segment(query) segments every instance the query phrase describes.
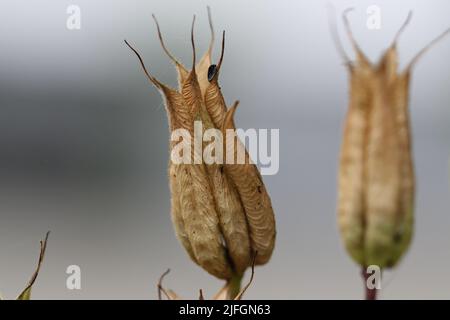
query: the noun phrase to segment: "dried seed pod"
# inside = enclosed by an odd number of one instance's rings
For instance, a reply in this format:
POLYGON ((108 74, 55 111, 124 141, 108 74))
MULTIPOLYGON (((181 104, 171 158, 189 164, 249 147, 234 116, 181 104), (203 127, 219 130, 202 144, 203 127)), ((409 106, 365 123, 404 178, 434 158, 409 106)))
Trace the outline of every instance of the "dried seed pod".
MULTIPOLYGON (((251 181, 249 186, 240 179, 235 179, 225 170, 223 164, 207 163, 196 164, 195 159, 203 159, 203 150, 197 150, 195 142, 190 154, 195 164, 179 164, 169 163, 169 175, 172 198, 172 218, 177 236, 193 260, 207 271, 219 278, 226 279, 228 283, 234 279, 239 279, 250 264, 252 251, 259 251, 256 263, 261 264, 267 262, 273 249, 275 234, 275 226, 270 202, 257 169, 254 165, 240 171, 234 170, 235 174, 241 173, 251 181), (252 199, 252 189, 263 194, 255 193, 252 199), (265 236, 270 238, 265 242, 261 238, 265 236), (268 204, 270 212, 265 209, 268 204)), ((219 64, 211 69, 211 55, 214 39, 214 32, 209 7, 208 14, 211 32, 211 40, 208 50, 197 65, 196 62, 193 32, 195 17, 192 25, 191 38, 193 53, 192 69, 188 71, 170 52, 165 45, 158 22, 154 16, 160 42, 164 50, 175 65, 178 73, 178 91, 165 86, 147 72, 142 60, 136 50, 130 47, 138 57, 148 78, 160 91, 164 97, 171 131, 177 128, 186 129, 195 140, 194 121, 201 121, 203 130, 202 135, 209 129, 221 129, 226 110, 225 103, 217 82, 218 74, 223 59, 224 39, 222 41, 222 51, 219 64)), ((208 148, 206 142, 201 149, 208 148)))
MULTIPOLYGON (((232 277, 232 268, 228 260, 227 252, 222 242, 222 236, 220 231, 218 215, 215 208, 215 202, 212 192, 207 171, 204 164, 182 164, 176 165, 170 162, 169 167, 171 172, 170 181, 172 196, 172 217, 177 235, 192 259, 210 273, 221 279, 228 279, 232 277)), ((192 88, 193 84, 197 83, 195 68, 186 76, 183 72, 179 72, 182 78, 181 89, 180 93, 162 84, 148 73, 138 53, 127 43, 138 57, 145 72, 150 81, 160 90, 164 97, 171 129, 178 128, 186 129, 193 134, 194 126, 193 121, 196 110, 197 100, 202 98, 198 94, 198 90, 192 88)), ((183 67, 178 62, 177 68, 182 71, 183 67)), ((195 66, 195 47, 194 49, 193 65, 195 66)), ((197 152, 195 148, 191 148, 193 153, 197 152)))
POLYGON ((356 62, 350 62, 337 41, 338 48, 346 63, 350 76, 350 100, 345 122, 340 158, 339 175, 338 222, 343 241, 347 250, 353 259, 362 266, 377 265, 382 268, 393 267, 406 251, 411 241, 413 228, 414 188, 414 173, 411 149, 411 139, 408 104, 409 84, 411 69, 420 56, 434 43, 450 31, 449 29, 419 53, 403 72, 398 73, 396 43, 399 36, 409 21, 411 14, 398 32, 392 44, 384 54, 377 66, 370 63, 359 47, 354 39, 346 16, 348 9, 344 14, 344 23, 356 54, 356 62))

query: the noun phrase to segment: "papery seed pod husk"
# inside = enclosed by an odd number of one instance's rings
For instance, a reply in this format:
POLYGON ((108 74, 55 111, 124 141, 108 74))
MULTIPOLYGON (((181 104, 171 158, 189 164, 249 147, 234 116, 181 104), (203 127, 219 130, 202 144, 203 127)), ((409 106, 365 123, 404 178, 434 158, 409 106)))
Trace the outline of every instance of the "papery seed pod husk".
MULTIPOLYGON (((275 225, 270 201, 257 168, 253 165, 244 170, 236 170, 230 175, 222 164, 198 164, 180 165, 169 162, 169 171, 171 195, 172 218, 177 236, 194 262, 202 266, 205 270, 219 278, 229 280, 243 273, 250 263, 252 252, 258 251, 257 265, 267 262, 273 249, 275 234, 275 225), (233 175, 242 174, 253 182, 247 183, 242 181, 242 177, 233 180, 233 175), (258 191, 251 200, 251 188, 258 191), (268 237, 267 241, 261 240, 264 236, 268 237), (268 204, 270 211, 265 210, 268 204)), ((222 52, 219 64, 216 69, 211 69, 211 55, 214 37, 209 8, 208 13, 211 30, 211 42, 207 51, 197 65, 195 61, 195 49, 192 30, 191 37, 193 49, 193 67, 190 72, 169 52, 164 43, 159 25, 155 17, 159 39, 164 50, 175 65, 178 73, 178 82, 179 92, 169 88, 148 74, 138 53, 130 47, 138 55, 145 72, 153 84, 160 90, 164 97, 169 120, 169 129, 181 128, 186 129, 194 137, 194 121, 202 121, 203 131, 214 128, 221 129, 226 110, 225 104, 217 80, 218 71, 222 62, 224 41, 222 41, 222 52), (211 70, 216 71, 211 75, 211 70)), ((203 154, 197 154, 196 148, 191 148, 191 160, 198 156, 203 159, 203 154)))
MULTIPOLYGON (((211 274, 222 279, 230 279, 233 272, 228 260, 227 252, 222 242, 222 236, 220 230, 218 217, 208 175, 204 164, 177 164, 169 163, 169 170, 172 175, 169 176, 172 196, 172 217, 177 235, 180 240, 194 262, 198 264, 211 274)), ((178 124, 180 128, 187 129, 193 137, 193 121, 197 102, 199 98, 198 91, 193 89, 193 83, 197 86, 195 68, 186 76, 183 71, 179 72, 180 80, 180 93, 163 85, 149 74, 137 52, 132 48, 138 56, 145 71, 150 80, 164 94, 171 129, 175 129, 172 122, 178 124), (183 115, 182 119, 178 119, 180 110, 183 115)), ((181 64, 176 63, 178 70, 186 70, 181 64)), ((192 159, 194 159, 196 149, 192 148, 192 159)), ((194 51, 193 65, 195 65, 195 49, 194 51)), ((160 36, 162 45, 162 37, 160 36)))

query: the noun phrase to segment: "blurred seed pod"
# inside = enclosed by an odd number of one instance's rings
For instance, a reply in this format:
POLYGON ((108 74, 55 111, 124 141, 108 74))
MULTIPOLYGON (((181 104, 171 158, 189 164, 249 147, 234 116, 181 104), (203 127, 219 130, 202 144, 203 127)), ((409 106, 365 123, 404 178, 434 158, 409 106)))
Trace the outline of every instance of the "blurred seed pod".
POLYGON ((416 55, 404 71, 398 72, 398 59, 396 45, 398 38, 410 20, 411 12, 398 32, 391 46, 385 51, 378 64, 374 65, 366 57, 354 40, 346 14, 351 10, 345 10, 343 17, 345 26, 357 58, 353 63, 345 54, 337 38, 337 34, 333 33, 338 49, 341 54, 350 75, 350 101, 345 121, 339 168, 338 223, 343 242, 351 257, 362 266, 376 265, 383 269, 395 266, 406 251, 411 241, 413 230, 413 220, 415 183, 409 110, 408 106, 409 84, 412 68, 425 51, 450 31, 448 30, 433 41, 416 55))

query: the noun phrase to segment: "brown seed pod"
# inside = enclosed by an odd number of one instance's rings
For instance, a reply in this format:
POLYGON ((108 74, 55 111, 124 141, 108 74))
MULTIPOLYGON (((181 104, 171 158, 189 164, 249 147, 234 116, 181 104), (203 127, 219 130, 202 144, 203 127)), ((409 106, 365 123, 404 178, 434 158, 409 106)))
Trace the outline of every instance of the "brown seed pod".
MULTIPOLYGON (((251 254, 254 250, 259 252, 256 263, 261 264, 267 262, 273 249, 275 234, 275 224, 269 198, 263 184, 257 168, 252 164, 240 171, 234 170, 235 174, 242 174, 251 181, 249 186, 240 178, 235 180, 222 163, 203 163, 193 164, 179 164, 169 163, 169 175, 172 198, 172 218, 177 236, 193 260, 210 273, 229 282, 240 278, 251 262, 251 254), (261 239, 265 236, 270 238, 265 242, 261 239), (252 188, 256 191, 251 199, 252 188)), ((170 52, 165 45, 159 24, 154 16, 160 42, 163 49, 175 65, 178 73, 178 91, 165 86, 147 72, 142 60, 134 49, 130 47, 138 57, 148 78, 160 91, 164 97, 171 131, 178 128, 186 129, 195 138, 194 129, 194 121, 201 121, 203 130, 201 136, 209 129, 221 129, 226 110, 225 103, 218 84, 218 72, 222 63, 224 48, 224 37, 222 41, 222 52, 218 66, 211 65, 211 56, 214 39, 214 31, 212 25, 210 11, 208 7, 208 15, 211 33, 211 40, 208 50, 197 65, 193 32, 195 17, 192 25, 191 38, 193 53, 192 69, 188 71, 170 52)), ((191 147, 191 159, 203 159, 203 150, 209 146, 205 144, 199 149, 195 147, 191 147)), ((176 144, 172 143, 171 148, 176 144)))
MULTIPOLYGON (((194 165, 185 164, 175 165, 171 163, 168 167, 175 166, 170 171, 176 173, 169 176, 172 195, 172 217, 178 237, 193 260, 207 271, 217 277, 223 279, 228 279, 232 277, 232 269, 228 261, 227 253, 222 242, 222 236, 220 231, 218 215, 215 208, 215 204, 207 172, 204 164, 194 165)), ((171 129, 178 128, 184 128, 193 134, 193 124, 194 114, 198 109, 199 89, 192 87, 198 85, 194 67, 187 76, 182 72, 178 73, 183 77, 181 85, 181 94, 162 84, 147 72, 142 60, 136 51, 127 43, 138 56, 148 78, 164 95, 171 129), (181 116, 178 115, 181 110, 181 116)), ((180 63, 176 63, 178 70, 184 70, 180 63)), ((193 64, 195 67, 195 48, 193 43, 194 54, 193 64)), ((194 157, 195 148, 191 148, 194 157)))
POLYGON ((397 39, 411 18, 410 14, 396 36, 392 44, 383 55, 379 63, 375 65, 368 60, 354 39, 346 16, 349 10, 345 10, 343 18, 345 26, 356 54, 356 61, 351 63, 334 34, 337 46, 344 60, 350 75, 350 101, 344 127, 343 140, 341 148, 339 172, 338 221, 345 246, 352 258, 362 266, 377 265, 382 268, 393 267, 406 251, 411 241, 413 228, 414 188, 414 173, 412 155, 408 103, 410 73, 414 64, 427 49, 450 31, 449 29, 423 49, 401 73, 397 71, 398 66, 396 46, 397 39))

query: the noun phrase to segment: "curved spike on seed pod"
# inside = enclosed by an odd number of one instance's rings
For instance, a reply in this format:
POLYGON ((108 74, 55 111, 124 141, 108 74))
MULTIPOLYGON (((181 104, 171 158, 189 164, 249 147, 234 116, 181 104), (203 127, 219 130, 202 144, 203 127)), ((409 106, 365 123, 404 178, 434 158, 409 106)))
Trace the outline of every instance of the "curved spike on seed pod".
POLYGON ((158 300, 162 300, 162 293, 164 293, 168 298, 167 292, 166 294, 165 290, 162 285, 163 279, 170 273, 170 269, 167 269, 160 277, 158 281, 157 286, 158 300))
POLYGON ((443 39, 449 34, 450 34, 450 28, 441 33, 438 37, 434 39, 422 49, 417 53, 408 65, 405 70, 405 73, 410 72, 414 66, 427 51, 432 47, 443 39))
POLYGON ((208 71, 208 81, 209 83, 213 82, 217 83, 218 79, 219 72, 221 68, 224 56, 225 44, 225 31, 222 32, 221 52, 217 65, 210 65, 208 71))
POLYGON ((258 252, 255 263, 258 265, 264 264, 269 261, 275 245, 276 231, 274 213, 269 195, 265 187, 258 169, 251 159, 246 149, 236 134, 236 129, 234 123, 234 115, 239 103, 237 100, 227 112, 222 127, 222 133, 225 139, 226 160, 224 166, 226 172, 233 182, 237 189, 243 205, 249 229, 252 250, 258 252))
MULTIPOLYGON (((207 73, 208 69, 211 64, 211 56, 215 37, 210 8, 207 5, 208 20, 211 34, 211 38, 209 46, 207 51, 195 67, 198 78, 199 83, 202 93, 204 93, 205 88, 207 85, 207 73)), ((174 56, 168 49, 164 41, 159 23, 156 18, 155 14, 151 14, 154 20, 157 28, 158 37, 161 45, 164 51, 170 59, 175 65, 177 70, 178 76, 178 82, 180 91, 182 86, 189 74, 189 72, 185 66, 177 59, 174 56)))
POLYGON ((201 92, 203 98, 205 91, 209 84, 208 78, 209 74, 208 72, 211 65, 211 57, 215 39, 215 34, 212 19, 210 6, 207 6, 207 10, 209 26, 210 30, 210 42, 207 50, 200 60, 196 66, 196 72, 201 92))
POLYGON ((194 29, 196 17, 194 14, 193 17, 191 28, 191 41, 193 56, 192 66, 192 70, 191 72, 195 73, 196 57, 196 51, 194 37, 194 29))
POLYGON ((402 35, 406 28, 409 24, 411 20, 413 15, 413 11, 411 9, 408 13, 407 17, 397 32, 390 46, 391 47, 395 47, 401 35, 402 35))
POLYGON ((181 85, 184 81, 188 75, 189 71, 185 68, 183 64, 176 59, 168 49, 164 42, 160 26, 156 17, 155 14, 152 14, 152 17, 155 23, 157 30, 158 37, 162 48, 171 61, 175 64, 177 70, 179 87, 181 88, 181 85))
POLYGON ((207 54, 211 55, 212 53, 214 43, 215 39, 215 35, 214 28, 212 20, 211 8, 208 6, 207 5, 207 10, 208 20, 210 31, 210 42, 208 48, 207 54))
POLYGON ((159 89, 160 89, 165 86, 158 80, 149 73, 146 67, 142 58, 136 49, 135 50, 133 46, 131 46, 127 40, 124 40, 125 44, 133 51, 139 60, 142 68, 145 74, 150 81, 152 83, 159 89))
POLYGON ((221 51, 220 57, 219 60, 217 67, 216 74, 220 71, 223 61, 224 56, 225 44, 225 30, 223 30, 222 34, 221 51))
POLYGON ((371 65, 370 61, 367 58, 356 41, 352 32, 348 18, 348 13, 354 10, 354 8, 348 8, 343 12, 342 16, 347 34, 349 38, 353 48, 355 51, 357 55, 357 63, 368 66, 366 65, 371 65))
POLYGON ((350 67, 352 66, 352 62, 345 51, 339 37, 337 26, 336 15, 336 10, 334 6, 330 3, 327 4, 328 16, 328 22, 330 33, 331 34, 334 45, 345 66, 350 67))
MULTIPOLYGON (((194 66, 185 80, 182 85, 181 89, 181 93, 183 97, 186 104, 190 110, 192 116, 195 121, 195 117, 201 110, 201 100, 202 102, 197 76, 195 71, 196 55, 194 36, 195 14, 192 22, 191 33, 191 42, 193 59, 192 64, 194 66)), ((193 122, 192 125, 193 128, 193 122)))
POLYGON ((45 236, 44 240, 40 241, 40 252, 38 261, 37 266, 33 274, 26 287, 17 298, 16 300, 30 300, 32 287, 34 284, 39 273, 44 258, 47 245, 48 238, 50 233, 50 231, 48 231, 45 236))
POLYGON ((124 41, 126 44, 134 53, 136 55, 145 74, 149 80, 161 93, 165 100, 165 105, 166 111, 168 115, 169 125, 169 129, 172 133, 172 131, 178 128, 184 128, 188 129, 191 127, 186 125, 186 124, 191 122, 191 117, 190 110, 186 106, 183 100, 182 95, 174 90, 163 84, 149 73, 141 56, 138 51, 125 40, 124 41))
POLYGON ((225 43, 225 30, 223 33, 221 54, 219 62, 217 66, 213 66, 212 75, 209 75, 210 77, 209 85, 207 87, 204 96, 205 106, 214 124, 215 128, 221 129, 227 108, 224 98, 221 92, 221 89, 218 83, 218 78, 224 55, 225 43))
POLYGON ((386 81, 389 83, 393 83, 398 77, 398 62, 397 43, 399 38, 402 34, 410 22, 412 18, 412 11, 409 11, 407 17, 397 32, 391 44, 382 57, 378 65, 380 72, 386 74, 386 81))
POLYGON ((181 298, 173 291, 169 289, 167 290, 162 286, 162 282, 165 277, 167 276, 170 271, 170 269, 169 269, 165 271, 160 277, 157 284, 158 294, 158 300, 162 300, 162 294, 164 294, 168 301, 169 300, 181 300, 181 298))

